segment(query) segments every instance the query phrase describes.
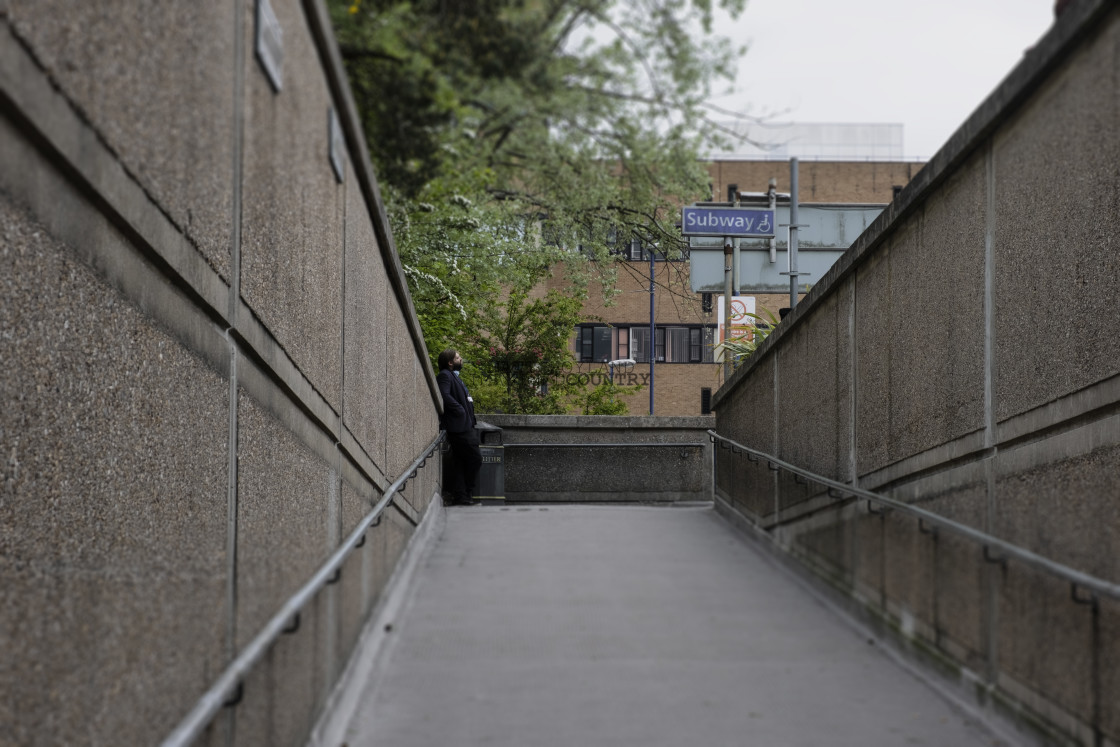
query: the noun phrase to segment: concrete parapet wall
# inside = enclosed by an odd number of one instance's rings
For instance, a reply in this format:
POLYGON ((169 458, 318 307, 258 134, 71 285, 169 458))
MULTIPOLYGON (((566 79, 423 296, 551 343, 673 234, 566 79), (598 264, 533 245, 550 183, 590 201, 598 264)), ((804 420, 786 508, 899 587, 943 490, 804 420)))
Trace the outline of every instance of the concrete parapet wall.
POLYGON ((654 503, 711 500, 711 445, 706 431, 715 427, 715 417, 536 416, 524 415, 482 415, 486 422, 502 429, 506 499, 515 502, 629 502, 654 503))
MULTIPOLYGON (((0 649, 0 742, 16 744, 153 744, 168 734, 236 654, 346 537, 392 482, 438 433, 438 394, 323 6, 316 0, 270 0, 283 32, 283 86, 275 91, 254 52, 255 1, 215 0, 137 8, 125 2, 0 1, 0 394, 0 649), (329 159, 332 110, 339 124, 340 181, 329 159)), ((438 462, 422 468, 333 583, 303 613, 298 633, 283 637, 245 681, 242 703, 217 715, 203 744, 302 744, 410 536, 439 490, 438 462)))
MULTIPOLYGON (((1120 265, 1116 260, 1120 209, 1120 8, 1108 1, 1075 1, 1017 67, 713 399, 720 434, 832 479, 886 493, 1115 584, 1120 580, 1120 265)), ((962 681, 973 682, 987 708, 1012 715, 1039 740, 1089 744, 1120 744, 1120 629, 1114 600, 1084 605, 1071 600, 1070 585, 1020 563, 986 563, 982 546, 946 534, 923 534, 913 518, 869 515, 865 503, 831 499, 822 491, 724 450, 717 459, 717 498, 722 506, 767 531, 785 548, 962 681)))

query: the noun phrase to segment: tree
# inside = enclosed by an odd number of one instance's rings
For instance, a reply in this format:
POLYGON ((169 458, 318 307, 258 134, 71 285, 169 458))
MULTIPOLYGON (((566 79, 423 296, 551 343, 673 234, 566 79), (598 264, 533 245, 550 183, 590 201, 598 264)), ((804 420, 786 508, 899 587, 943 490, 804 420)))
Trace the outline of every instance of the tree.
POLYGON ((576 404, 582 415, 622 415, 628 412, 627 404, 620 398, 632 396, 643 389, 642 385, 627 386, 617 385, 610 380, 598 384, 589 390, 585 390, 576 396, 576 404))
POLYGON ((615 250, 634 237, 671 254, 683 245, 676 223, 679 204, 709 195, 708 178, 698 156, 708 127, 704 107, 714 82, 735 66, 737 54, 725 40, 698 37, 710 30, 715 6, 737 16, 746 0, 349 0, 330 0, 330 9, 402 261, 430 351, 450 346, 465 348, 486 336, 477 323, 484 313, 498 307, 504 291, 524 291, 559 266, 568 274, 574 295, 586 294, 593 278, 608 297, 615 277, 615 250))
POLYGON ((579 320, 580 302, 552 291, 543 298, 530 300, 524 291, 518 290, 510 293, 507 299, 482 313, 476 338, 466 346, 470 358, 477 361, 476 376, 499 386, 478 387, 477 406, 481 412, 508 412, 542 414, 563 414, 566 410, 564 402, 571 388, 563 378, 575 361, 567 345, 573 328, 579 320))

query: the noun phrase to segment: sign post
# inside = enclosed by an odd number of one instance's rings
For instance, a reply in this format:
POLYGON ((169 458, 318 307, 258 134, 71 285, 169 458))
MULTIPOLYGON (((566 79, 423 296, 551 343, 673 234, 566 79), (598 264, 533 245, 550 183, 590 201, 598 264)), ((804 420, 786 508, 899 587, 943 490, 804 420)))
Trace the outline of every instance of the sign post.
MULTIPOLYGON (((686 236, 716 236, 724 238, 724 297, 721 306, 730 330, 732 294, 734 289, 732 281, 734 240, 740 238, 773 238, 775 234, 774 209, 747 208, 736 206, 704 205, 694 205, 682 207, 682 234, 686 236)), ((724 355, 724 381, 729 380, 731 372, 731 357, 724 355)))
POLYGON ((788 227, 789 232, 788 247, 788 272, 780 274, 789 276, 789 284, 790 308, 791 312, 796 307, 798 298, 798 276, 810 274, 798 270, 798 229, 807 226, 799 223, 799 200, 798 195, 799 159, 795 157, 790 159, 791 182, 789 222, 788 227))
MULTIPOLYGON (((723 302, 721 306, 726 325, 730 324, 731 315, 732 283, 732 258, 733 246, 730 238, 725 238, 724 254, 725 264, 725 284, 723 302)), ((732 357, 726 354, 726 350, 723 350, 723 371, 725 384, 729 381, 732 370, 731 362, 732 357)), ((723 328, 721 324, 721 341, 730 337, 723 337, 723 328)))

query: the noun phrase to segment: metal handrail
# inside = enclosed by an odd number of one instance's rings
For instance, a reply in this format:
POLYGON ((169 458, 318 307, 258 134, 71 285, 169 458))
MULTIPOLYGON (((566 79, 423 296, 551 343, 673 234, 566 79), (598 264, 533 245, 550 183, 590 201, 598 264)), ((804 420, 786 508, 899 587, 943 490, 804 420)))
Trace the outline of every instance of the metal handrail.
POLYGON ((1120 585, 1084 573, 1030 551, 1024 548, 921 508, 863 489, 827 478, 783 461, 774 456, 746 446, 720 435, 712 430, 707 430, 711 443, 724 442, 731 445, 723 448, 737 449, 767 462, 771 469, 787 471, 828 488, 830 497, 841 498, 849 496, 867 500, 888 508, 912 515, 919 519, 919 528, 926 532, 923 524, 933 525, 981 544, 984 548, 985 559, 990 562, 1004 562, 1010 557, 1046 571, 1072 584, 1074 598, 1079 588, 1095 594, 1120 600, 1120 585), (1003 557, 992 557, 991 550, 997 551, 1003 557))
POLYGON ((298 625, 298 617, 303 607, 325 586, 337 581, 343 563, 352 551, 364 544, 365 533, 379 522, 380 516, 443 440, 445 432, 441 431, 425 450, 386 490, 381 499, 307 583, 291 596, 254 638, 228 666, 192 709, 162 743, 162 747, 186 747, 200 736, 216 715, 231 699, 237 698, 244 678, 282 633, 294 631, 298 625))
POLYGON ((638 447, 642 448, 655 447, 692 447, 697 448, 706 446, 705 442, 667 442, 645 443, 630 442, 626 443, 594 442, 590 443, 542 442, 537 443, 529 442, 521 442, 519 443, 505 443, 501 446, 510 447, 547 447, 551 448, 558 447, 638 447))

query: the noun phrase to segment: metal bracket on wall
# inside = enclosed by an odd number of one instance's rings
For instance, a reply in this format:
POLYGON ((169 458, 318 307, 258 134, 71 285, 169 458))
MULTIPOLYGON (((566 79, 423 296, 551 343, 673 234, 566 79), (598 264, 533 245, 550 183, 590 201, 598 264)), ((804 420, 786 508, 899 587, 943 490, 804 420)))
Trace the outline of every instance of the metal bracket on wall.
POLYGON ((1088 597, 1081 596, 1079 587, 1076 582, 1071 582, 1071 598, 1073 602, 1083 605, 1091 605, 1095 613, 1099 608, 1099 601, 1097 595, 1090 592, 1088 597))
POLYGON ((991 553, 991 549, 988 545, 984 545, 983 550, 983 554, 985 561, 995 564, 999 563, 1005 570, 1007 566, 1007 556, 993 556, 991 553))
POLYGON ((232 696, 223 702, 223 706, 229 708, 235 707, 240 704, 243 698, 244 690, 244 683, 239 681, 236 689, 232 696))
POLYGON ((291 623, 281 631, 284 634, 293 634, 299 630, 301 623, 301 614, 297 612, 293 617, 291 623))
POLYGON ((257 58, 274 92, 279 93, 282 88, 283 48, 283 31, 269 0, 258 0, 256 8, 256 21, 255 50, 257 58))

